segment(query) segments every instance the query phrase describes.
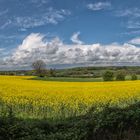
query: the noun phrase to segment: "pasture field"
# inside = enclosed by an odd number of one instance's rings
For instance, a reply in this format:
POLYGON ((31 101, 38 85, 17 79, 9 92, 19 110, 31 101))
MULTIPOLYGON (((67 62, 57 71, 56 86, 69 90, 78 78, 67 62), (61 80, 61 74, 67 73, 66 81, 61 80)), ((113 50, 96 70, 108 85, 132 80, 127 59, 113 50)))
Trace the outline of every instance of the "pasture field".
MULTIPOLYGON (((104 81, 102 77, 94 78, 90 78, 92 77, 88 78, 84 78, 70 77, 44 77, 46 78, 42 77, 44 78, 37 77, 32 78, 35 80, 49 81, 53 81, 68 82, 103 82, 104 81)), ((125 80, 131 80, 131 75, 126 75, 125 80)), ((137 75, 138 80, 140 80, 140 75, 137 75)), ((114 79, 115 81, 115 78, 114 79)))
POLYGON ((92 106, 96 106, 98 111, 98 105, 110 104, 112 106, 118 106, 123 108, 135 102, 135 100, 140 100, 140 81, 131 81, 115 82, 117 81, 111 82, 67 82, 51 81, 31 80, 35 77, 27 76, 0 76, 0 111, 3 112, 9 107, 14 111, 14 113, 17 117, 30 118, 45 118, 58 119, 77 116, 85 114, 92 106))

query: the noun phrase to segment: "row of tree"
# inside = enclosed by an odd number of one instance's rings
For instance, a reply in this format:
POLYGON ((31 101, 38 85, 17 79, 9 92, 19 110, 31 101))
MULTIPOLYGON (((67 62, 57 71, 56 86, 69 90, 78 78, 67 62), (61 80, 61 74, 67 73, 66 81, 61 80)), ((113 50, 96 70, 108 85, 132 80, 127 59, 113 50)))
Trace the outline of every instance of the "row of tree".
MULTIPOLYGON (((55 77, 56 73, 55 69, 50 69, 49 71, 49 75, 48 72, 46 70, 46 66, 45 62, 41 60, 39 60, 35 61, 33 64, 32 62, 32 67, 34 70, 36 75, 40 76, 38 77, 43 77, 47 75, 54 77, 55 77)), ((122 71, 117 72, 116 74, 112 71, 106 71, 103 75, 103 77, 102 75, 104 81, 114 81, 112 80, 120 81, 124 81, 126 78, 126 72, 122 70, 122 71)), ((136 74, 132 74, 131 76, 131 80, 137 80, 138 78, 136 74)))
MULTIPOLYGON (((106 71, 103 75, 103 80, 106 81, 114 81, 112 80, 120 81, 124 81, 126 78, 126 73, 123 71, 119 71, 115 76, 114 72, 110 71, 106 71)), ((136 74, 132 74, 131 76, 131 80, 137 80, 138 78, 136 74)))

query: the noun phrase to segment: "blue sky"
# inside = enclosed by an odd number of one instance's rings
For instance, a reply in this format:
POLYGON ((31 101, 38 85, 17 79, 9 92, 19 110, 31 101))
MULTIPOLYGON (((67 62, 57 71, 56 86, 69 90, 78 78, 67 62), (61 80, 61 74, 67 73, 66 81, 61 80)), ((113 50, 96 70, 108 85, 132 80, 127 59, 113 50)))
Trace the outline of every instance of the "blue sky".
MULTIPOLYGON (((44 59, 48 65, 54 64, 52 66, 65 65, 85 65, 102 64, 101 60, 103 63, 108 61, 110 65, 121 63, 125 64, 130 65, 135 62, 138 66, 139 56, 140 34, 140 1, 138 0, 94 0, 30 0, 26 1, 20 0, 0 0, 0 55, 2 56, 0 59, 1 69, 6 68, 11 68, 17 66, 17 62, 22 65, 18 67, 29 67, 30 63, 26 62, 28 58, 32 58, 32 61, 35 60, 34 54, 38 56, 39 57, 35 59, 44 59), (57 40, 58 45, 60 42, 61 46, 55 46, 59 51, 54 53, 61 53, 58 55, 52 54, 47 55, 46 51, 39 50, 40 55, 43 53, 43 58, 33 53, 35 50, 40 48, 39 44, 43 44, 44 48, 48 50, 48 45, 56 41, 57 40), (74 49, 77 48, 82 50, 81 58, 77 58, 77 54, 72 58, 67 56, 62 59, 68 59, 72 61, 63 62, 59 59, 59 55, 62 53, 61 49, 65 48, 63 53, 69 54, 69 49, 70 47, 74 49), (134 47, 136 52, 128 58, 124 58, 126 54, 121 54, 121 53, 125 46, 129 46, 131 52, 134 47), (103 48, 104 52, 100 53, 100 62, 96 60, 95 53, 98 45, 99 49, 103 48), (114 47, 120 51, 117 57, 112 54, 104 55, 106 51, 114 53, 112 50, 114 47), (92 58, 93 63, 89 62, 89 58, 86 58, 87 55, 92 58), (32 41, 39 43, 35 48, 33 47, 34 43, 32 41), (51 62, 50 56, 56 58, 51 62), (88 51, 85 51, 84 47, 88 47, 88 51), (30 50, 30 55, 25 52, 30 50), (119 60, 118 59, 121 55, 123 59, 119 60), (76 59, 78 59, 78 63, 75 63, 76 59), (89 54, 89 51, 92 51, 92 54, 89 54), (137 58, 133 57, 138 54, 137 58), (19 56, 17 58, 17 52, 19 56), (19 55, 23 55, 26 57, 21 56, 19 55)), ((74 51, 73 53, 78 53, 74 51)))

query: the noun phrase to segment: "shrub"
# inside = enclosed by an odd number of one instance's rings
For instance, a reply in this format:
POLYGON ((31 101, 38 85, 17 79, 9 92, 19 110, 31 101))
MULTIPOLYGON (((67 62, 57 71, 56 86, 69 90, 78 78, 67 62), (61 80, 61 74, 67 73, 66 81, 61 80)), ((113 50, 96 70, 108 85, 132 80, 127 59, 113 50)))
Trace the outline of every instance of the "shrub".
POLYGON ((122 72, 118 72, 116 76, 116 80, 119 81, 125 81, 125 76, 126 76, 125 72, 121 71, 122 72))
POLYGON ((103 80, 106 81, 113 81, 114 75, 114 73, 110 71, 106 71, 103 75, 103 80))
POLYGON ((101 104, 97 106, 93 105, 89 111, 84 115, 69 118, 57 121, 50 121, 43 119, 44 120, 32 119, 28 119, 30 120, 20 118, 20 119, 17 118, 12 116, 12 118, 11 119, 9 115, 11 111, 8 113, 8 117, 2 117, 0 114, 0 140, 140 140, 140 116, 140 103, 139 101, 135 101, 134 103, 127 106, 123 108, 121 107, 113 106, 109 103, 105 104, 101 104))
POLYGON ((134 74, 131 76, 131 80, 137 80, 138 78, 136 74, 134 74))

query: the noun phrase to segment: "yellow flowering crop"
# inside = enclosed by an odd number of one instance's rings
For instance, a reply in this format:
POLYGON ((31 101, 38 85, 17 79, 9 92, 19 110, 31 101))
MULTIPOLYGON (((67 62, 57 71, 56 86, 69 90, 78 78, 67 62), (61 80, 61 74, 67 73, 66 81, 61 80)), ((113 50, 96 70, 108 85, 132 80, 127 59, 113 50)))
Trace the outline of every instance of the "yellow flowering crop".
POLYGON ((0 76, 0 101, 4 103, 4 104, 8 106, 12 106, 14 111, 17 116, 22 117, 34 117, 41 118, 39 117, 53 118, 66 117, 78 115, 86 113, 90 107, 96 104, 103 103, 103 104, 109 102, 113 105, 118 105, 122 107, 130 103, 135 99, 140 100, 140 81, 134 81, 112 82, 60 82, 48 81, 30 80, 34 77, 20 76, 0 76))

